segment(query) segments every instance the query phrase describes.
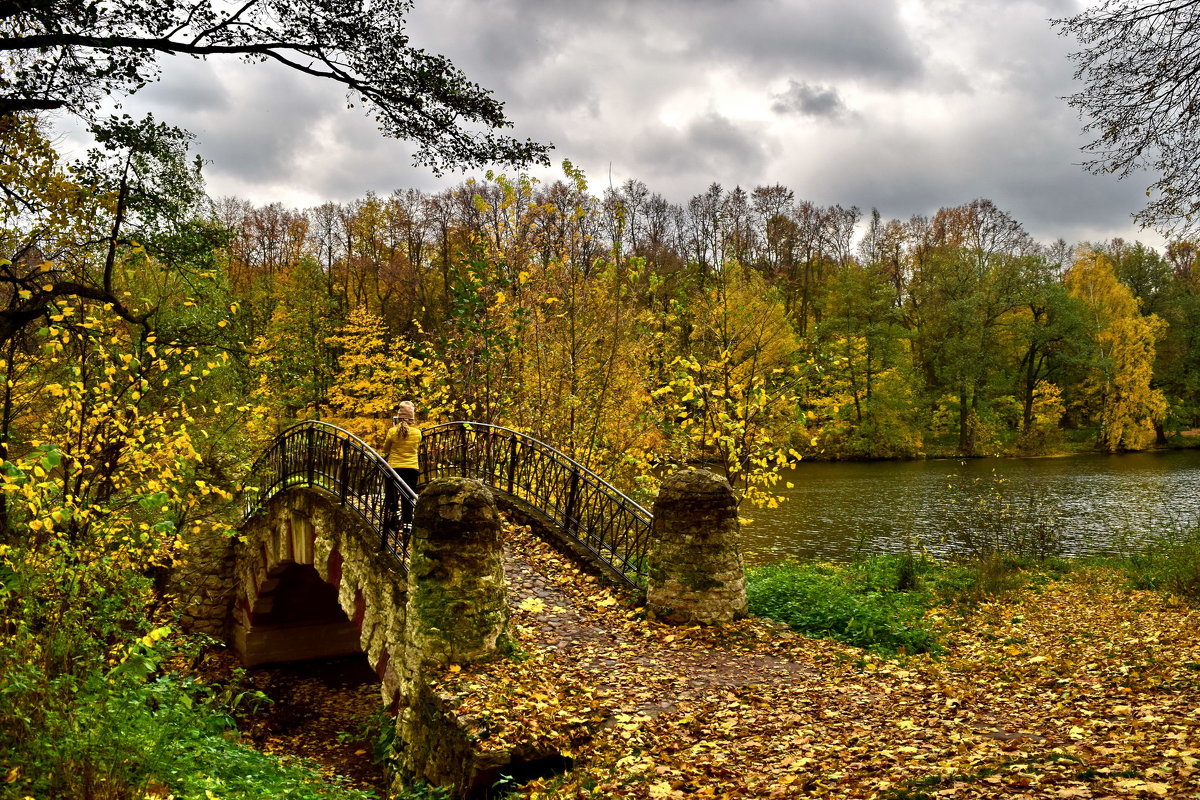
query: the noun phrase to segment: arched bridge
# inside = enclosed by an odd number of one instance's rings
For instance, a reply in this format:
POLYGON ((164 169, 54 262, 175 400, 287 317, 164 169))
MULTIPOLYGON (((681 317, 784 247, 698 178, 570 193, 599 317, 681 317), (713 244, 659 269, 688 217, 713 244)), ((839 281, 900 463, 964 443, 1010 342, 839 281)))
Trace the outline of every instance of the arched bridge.
POLYGON ((512 576, 529 575, 518 547, 505 552, 497 506, 506 498, 519 511, 555 528, 572 548, 621 583, 645 595, 647 612, 667 621, 689 624, 727 621, 745 612, 744 574, 738 549, 736 501, 727 481, 702 470, 686 469, 667 476, 657 498, 652 549, 650 513, 591 471, 549 445, 514 430, 480 423, 454 422, 422 430, 421 473, 428 486, 419 500, 375 450, 351 433, 329 424, 310 420, 280 434, 252 468, 241 534, 224 559, 232 576, 226 631, 246 666, 362 654, 379 677, 384 703, 397 712, 398 765, 405 778, 458 787, 456 797, 470 796, 495 782, 500 767, 496 750, 480 753, 477 737, 429 682, 430 669, 489 660, 525 628, 508 626, 511 609, 522 607, 509 590, 536 592, 512 576), (400 520, 409 518, 407 505, 415 512, 420 539, 412 540, 400 520), (472 478, 492 488, 491 495, 469 480, 432 481, 440 477, 472 478))
MULTIPOLYGON (((512 429, 474 422, 451 422, 423 430, 420 457, 422 482, 446 475, 473 478, 532 510, 554 526, 565 539, 616 580, 640 592, 645 590, 646 553, 650 536, 651 513, 590 470, 548 444, 512 429)), ((410 533, 400 525, 402 505, 415 506, 416 496, 375 449, 346 430, 324 422, 306 420, 282 432, 253 466, 246 490, 245 516, 248 520, 280 494, 300 487, 326 495, 360 520, 401 569, 406 568, 410 533)))
POLYGON ((475 479, 492 489, 492 497, 465 481, 439 483, 421 502, 373 448, 349 432, 324 422, 308 421, 281 433, 254 465, 246 491, 242 533, 220 561, 228 575, 221 629, 247 666, 363 654, 379 676, 385 703, 398 704, 411 680, 411 665, 431 639, 420 627, 428 610, 462 615, 461 619, 491 631, 480 640, 493 649, 504 628, 478 609, 507 595, 494 498, 557 532, 571 550, 645 598, 649 612, 668 620, 709 623, 731 619, 745 611, 744 575, 737 543, 736 501, 726 480, 700 470, 683 470, 667 477, 655 503, 654 545, 651 549, 651 514, 593 472, 544 442, 510 429, 474 422, 454 422, 423 430, 420 457, 422 480, 450 477, 475 479), (410 560, 410 531, 400 524, 408 505, 416 514, 423 537, 410 560), (478 585, 480 593, 451 602, 443 599, 467 585, 478 585), (429 565, 435 541, 449 542, 429 565), (444 598, 432 605, 418 596, 444 598))

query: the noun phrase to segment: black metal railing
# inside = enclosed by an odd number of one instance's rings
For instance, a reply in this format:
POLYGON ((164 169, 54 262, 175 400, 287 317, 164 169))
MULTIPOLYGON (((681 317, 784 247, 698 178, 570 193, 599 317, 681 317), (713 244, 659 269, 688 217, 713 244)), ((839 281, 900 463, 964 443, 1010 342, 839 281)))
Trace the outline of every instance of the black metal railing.
MULTIPOLYGON (((472 477, 536 509, 558 527, 563 536, 591 554, 595 561, 620 581, 639 590, 644 590, 646 557, 650 536, 651 514, 599 476, 550 445, 515 430, 481 423, 451 422, 422 431, 421 481, 442 476, 472 477)), ((400 525, 401 518, 410 518, 417 498, 377 451, 349 432, 328 423, 307 420, 281 432, 253 466, 245 490, 244 517, 250 518, 281 492, 295 488, 313 489, 333 497, 364 521, 386 550, 407 566, 409 532, 400 525)))
POLYGON ((598 562, 621 581, 641 591, 645 585, 646 553, 650 538, 651 513, 590 470, 548 444, 511 429, 481 423, 451 422, 422 431, 421 481, 452 475, 473 478, 534 507, 556 524, 564 536, 589 551, 598 562))
POLYGON ((347 509, 358 516, 379 539, 382 547, 406 567, 408 560, 409 531, 401 527, 401 518, 410 518, 417 498, 381 455, 360 439, 344 429, 320 421, 306 421, 290 427, 279 435, 253 465, 244 492, 244 515, 248 518, 259 511, 274 497, 284 491, 302 487, 316 490, 335 498, 347 509))

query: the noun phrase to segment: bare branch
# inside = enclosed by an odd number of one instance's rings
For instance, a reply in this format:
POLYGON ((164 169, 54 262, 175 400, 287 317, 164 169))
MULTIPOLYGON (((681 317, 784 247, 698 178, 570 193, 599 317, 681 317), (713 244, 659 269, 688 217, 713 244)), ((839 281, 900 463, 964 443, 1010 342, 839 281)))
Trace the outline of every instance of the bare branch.
POLYGON ((1073 35, 1082 47, 1071 56, 1076 65, 1076 79, 1084 82, 1083 89, 1067 98, 1084 120, 1084 132, 1094 137, 1087 147, 1092 156, 1084 165, 1089 171, 1127 177, 1144 169, 1158 176, 1147 192, 1154 198, 1135 218, 1166 232, 1184 233, 1200 224, 1200 0, 1105 0, 1086 12, 1052 22, 1063 35, 1073 35))

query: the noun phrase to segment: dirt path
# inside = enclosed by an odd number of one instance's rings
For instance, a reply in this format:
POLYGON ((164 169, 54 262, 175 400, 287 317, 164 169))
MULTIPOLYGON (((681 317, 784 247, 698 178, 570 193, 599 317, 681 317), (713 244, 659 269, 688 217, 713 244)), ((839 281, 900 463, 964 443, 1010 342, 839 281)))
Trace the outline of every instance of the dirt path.
POLYGON ((655 680, 672 684, 675 691, 661 693, 652 704, 623 706, 633 712, 673 708, 677 702, 700 699, 716 690, 814 677, 812 668, 790 660, 758 655, 732 653, 721 649, 665 648, 662 641, 637 634, 624 627, 612 627, 611 614, 597 615, 597 611, 613 608, 609 597, 597 596, 595 578, 578 570, 524 530, 511 528, 505 552, 510 611, 525 637, 523 643, 573 661, 576 669, 593 674, 592 688, 618 691, 628 683, 630 673, 640 676, 640 682, 655 680))

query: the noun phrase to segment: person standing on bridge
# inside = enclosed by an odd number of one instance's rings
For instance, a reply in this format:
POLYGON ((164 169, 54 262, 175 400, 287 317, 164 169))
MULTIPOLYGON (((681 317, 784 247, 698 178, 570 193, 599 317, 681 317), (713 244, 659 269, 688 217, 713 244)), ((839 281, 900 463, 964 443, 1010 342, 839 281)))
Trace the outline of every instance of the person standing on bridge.
MULTIPOLYGON (((419 466, 418 455, 421 438, 421 431, 416 425, 414 404, 410 401, 403 401, 398 406, 393 425, 386 434, 382 450, 382 454, 388 463, 415 494, 419 478, 419 466)), ((406 529, 411 525, 413 508, 409 503, 401 502, 401 524, 406 529)))

